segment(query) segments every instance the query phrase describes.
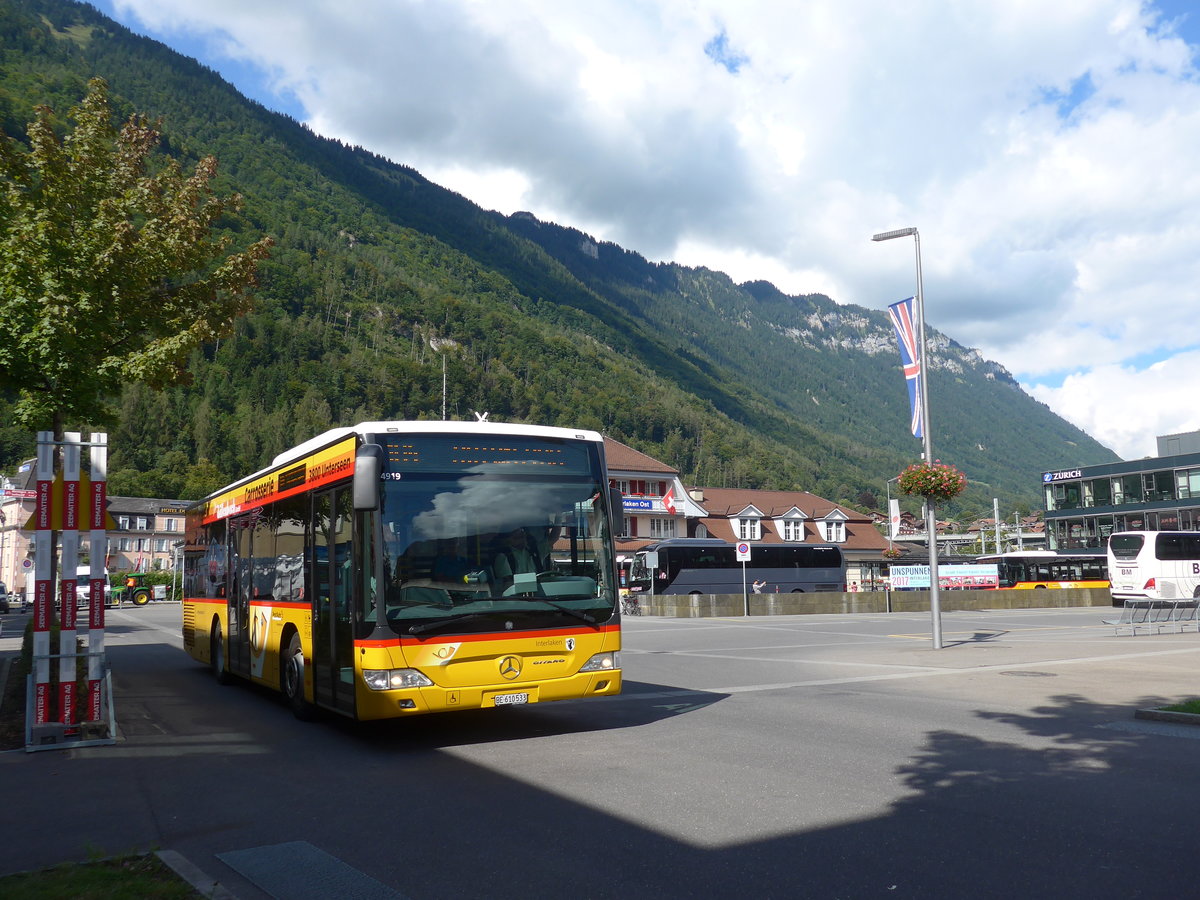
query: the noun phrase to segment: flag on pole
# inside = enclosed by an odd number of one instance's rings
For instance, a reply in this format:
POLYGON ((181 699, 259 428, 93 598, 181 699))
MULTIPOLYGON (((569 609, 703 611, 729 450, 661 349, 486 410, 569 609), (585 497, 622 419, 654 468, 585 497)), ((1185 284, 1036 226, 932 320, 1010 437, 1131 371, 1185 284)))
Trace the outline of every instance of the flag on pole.
POLYGON ((674 515, 676 514, 676 509, 673 488, 673 484, 663 496, 662 500, 664 507, 669 514, 674 515))
POLYGON ((919 438, 923 437, 922 399, 920 393, 920 377, 922 361, 917 335, 913 320, 912 309, 914 298, 910 297, 889 306, 889 314, 897 335, 898 343, 911 406, 911 430, 914 436, 919 438))

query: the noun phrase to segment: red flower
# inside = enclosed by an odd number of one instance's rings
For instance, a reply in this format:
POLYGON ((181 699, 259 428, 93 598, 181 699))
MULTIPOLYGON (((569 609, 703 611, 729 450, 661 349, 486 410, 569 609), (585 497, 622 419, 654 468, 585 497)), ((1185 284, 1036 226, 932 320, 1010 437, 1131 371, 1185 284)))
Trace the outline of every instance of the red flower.
POLYGON ((936 460, 932 464, 923 462, 910 465, 900 475, 898 481, 899 490, 906 494, 923 496, 930 501, 943 501, 951 499, 964 491, 967 483, 966 476, 954 467, 936 460))

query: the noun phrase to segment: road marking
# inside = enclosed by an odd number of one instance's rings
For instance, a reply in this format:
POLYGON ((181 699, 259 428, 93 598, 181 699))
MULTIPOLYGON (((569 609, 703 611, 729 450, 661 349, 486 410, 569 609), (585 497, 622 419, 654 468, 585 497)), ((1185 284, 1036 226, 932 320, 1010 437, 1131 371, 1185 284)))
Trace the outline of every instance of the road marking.
POLYGON ((1134 659, 1187 653, 1194 654, 1200 653, 1200 647, 1192 648, 1076 658, 1072 658, 960 668, 948 668, 928 669, 922 671, 809 680, 768 684, 712 688, 715 693, 742 693, 803 687, 822 686, 916 678, 1042 668, 1058 665, 1068 665, 1134 659))
MULTIPOLYGON (((1118 661, 1184 654, 1200 654, 1200 647, 1084 657, 954 668, 912 667, 917 671, 911 671, 830 678, 822 678, 750 685, 723 686, 701 689, 679 689, 640 694, 626 693, 613 698, 629 700, 662 699, 700 694, 739 694, 802 688, 889 681, 914 678, 934 677, 1031 669, 1043 669, 1055 666, 1118 661)), ((869 663, 837 662, 822 660, 787 660, 815 665, 859 665, 865 667, 873 665, 869 663)))
POLYGON ((180 649, 183 645, 181 630, 169 629, 163 626, 148 622, 133 614, 116 610, 108 610, 106 616, 113 616, 138 625, 143 629, 158 631, 168 637, 173 645, 180 649))

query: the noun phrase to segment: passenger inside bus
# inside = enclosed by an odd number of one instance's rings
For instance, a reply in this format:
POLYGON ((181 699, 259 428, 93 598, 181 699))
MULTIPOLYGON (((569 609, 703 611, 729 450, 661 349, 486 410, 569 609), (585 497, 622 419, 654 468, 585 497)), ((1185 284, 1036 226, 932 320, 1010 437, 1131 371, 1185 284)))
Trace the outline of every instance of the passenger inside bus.
POLYGON ((493 570, 498 581, 502 584, 511 584, 515 574, 545 572, 549 567, 548 561, 542 558, 539 550, 524 528, 515 528, 506 534, 500 541, 493 565, 493 570))

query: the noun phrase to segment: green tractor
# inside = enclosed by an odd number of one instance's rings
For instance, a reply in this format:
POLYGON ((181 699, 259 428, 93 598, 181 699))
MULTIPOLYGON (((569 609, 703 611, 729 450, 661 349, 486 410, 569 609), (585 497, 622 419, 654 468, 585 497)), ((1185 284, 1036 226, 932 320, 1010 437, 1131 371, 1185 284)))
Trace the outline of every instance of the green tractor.
POLYGON ((130 599, 137 606, 147 605, 153 595, 153 588, 146 581, 146 575, 142 573, 128 573, 124 579, 123 599, 130 599))

